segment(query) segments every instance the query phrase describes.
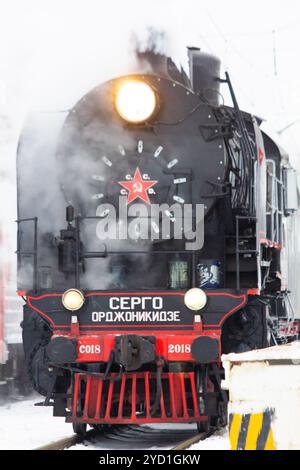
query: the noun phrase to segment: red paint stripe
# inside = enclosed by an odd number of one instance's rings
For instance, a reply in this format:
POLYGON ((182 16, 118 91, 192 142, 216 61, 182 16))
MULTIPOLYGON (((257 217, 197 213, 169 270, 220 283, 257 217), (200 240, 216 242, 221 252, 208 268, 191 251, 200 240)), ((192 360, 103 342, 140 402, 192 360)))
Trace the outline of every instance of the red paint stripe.
POLYGON ((164 397, 163 386, 161 389, 161 397, 160 401, 161 415, 162 419, 166 418, 166 414, 164 402, 164 397))
MULTIPOLYGON (((129 330, 131 329, 126 330, 110 329, 112 330, 105 330, 101 332, 85 330, 80 333, 84 337, 90 335, 98 335, 101 337, 105 335, 110 336, 114 336, 120 333, 121 335, 125 331, 128 333, 139 334, 142 332, 138 330, 129 330)), ((169 334, 176 335, 184 335, 194 336, 198 335, 192 330, 183 330, 185 329, 177 330, 166 330, 168 329, 159 330, 148 330, 147 333, 150 334, 152 333, 158 336, 162 335, 164 336, 169 334)), ((55 330, 55 334, 71 335, 69 333, 64 331, 62 333, 60 330, 55 330)), ((214 332, 219 330, 213 330, 214 332)))
MULTIPOLYGON (((58 328, 63 328, 67 326, 65 325, 59 325, 55 324, 52 318, 50 317, 45 313, 40 310, 36 307, 34 307, 31 303, 31 299, 33 299, 34 300, 38 298, 31 297, 27 297, 27 304, 34 310, 40 314, 44 317, 48 319, 48 320, 52 326, 58 328)), ((50 296, 52 296, 51 293, 50 296)))
POLYGON ((121 384, 120 393, 118 409, 118 417, 121 418, 122 418, 123 412, 123 407, 125 390, 126 378, 125 374, 122 375, 121 384))
POLYGON ((107 296, 122 295, 126 296, 135 295, 171 295, 169 296, 174 295, 184 296, 186 294, 182 292, 158 291, 153 292, 151 291, 130 292, 132 291, 122 292, 116 291, 114 292, 93 292, 86 294, 86 297, 95 296, 107 296))
POLYGON ((134 421, 136 421, 136 393, 137 375, 135 374, 133 374, 132 379, 132 383, 131 400, 132 398, 131 407, 131 419, 134 421))
POLYGON ((96 406, 96 411, 95 418, 96 418, 100 419, 101 405, 102 396, 103 380, 99 380, 98 387, 97 399, 96 406))
POLYGON ((188 413, 186 397, 185 384, 185 374, 183 373, 179 373, 180 382, 181 386, 182 395, 183 411, 183 417, 186 418, 189 416, 188 413))
POLYGON ((171 403, 171 411, 173 416, 176 417, 177 417, 177 412, 175 404, 174 384, 174 382, 173 377, 174 373, 170 373, 169 376, 169 384, 171 403))
POLYGON ((146 414, 147 418, 149 418, 151 417, 150 410, 150 391, 149 376, 149 372, 145 372, 145 392, 146 410, 146 414))
POLYGON ((243 301, 238 305, 232 309, 223 316, 221 320, 218 324, 204 324, 205 328, 214 327, 219 327, 223 324, 225 320, 228 316, 236 311, 240 308, 245 304, 247 299, 246 300, 246 295, 242 295, 243 301))
POLYGON ((85 394, 85 397, 84 410, 83 416, 86 420, 88 417, 88 410, 90 399, 90 394, 92 377, 91 376, 87 376, 86 378, 87 382, 85 394))
POLYGON ((192 395, 194 410, 194 416, 197 417, 199 416, 199 409, 197 395, 196 389, 195 385, 194 374, 193 372, 190 372, 189 375, 191 386, 192 395))
POLYGON ((248 295, 260 295, 260 290, 257 288, 253 288, 255 289, 248 289, 247 292, 248 295))
POLYGON ((72 414, 75 419, 77 415, 78 398, 79 390, 79 382, 80 378, 79 374, 76 374, 75 377, 74 394, 73 403, 73 407, 72 414))
POLYGON ((112 404, 113 392, 114 385, 114 381, 115 380, 111 379, 109 385, 109 389, 108 393, 107 404, 105 416, 105 419, 109 419, 110 417, 112 404))
MULTIPOLYGON (((183 324, 179 323, 174 325, 174 324, 168 325, 170 324, 165 324, 161 323, 163 324, 134 324, 118 325, 118 328, 127 328, 131 326, 135 328, 146 328, 157 327, 174 328, 185 327, 189 327, 193 330, 193 324, 183 324)), ((108 328, 111 326, 113 327, 114 325, 109 325, 105 324, 107 325, 80 325, 80 327, 85 328, 108 328)))
MULTIPOLYGON (((146 291, 133 292, 129 291, 125 292, 121 292, 117 291, 113 292, 109 292, 105 291, 106 292, 90 292, 85 294, 85 297, 98 296, 102 296, 125 295, 129 296, 134 295, 163 295, 172 296, 176 295, 180 296, 184 296, 186 292, 155 291, 155 292, 150 291, 146 291)), ((228 296, 234 298, 241 298, 242 294, 240 295, 235 295, 228 292, 211 292, 205 291, 207 296, 228 296)), ((63 293, 46 293, 48 294, 43 294, 39 296, 28 296, 28 299, 39 300, 48 297, 62 297, 63 293)))
MULTIPOLYGON (((235 295, 227 292, 207 292, 207 297, 220 296, 225 296, 238 299, 244 299, 240 304, 229 311, 217 325, 206 324, 203 326, 207 327, 220 326, 229 315, 233 313, 240 308, 246 301, 246 294, 239 295, 235 295)), ((55 324, 51 317, 50 317, 44 312, 32 305, 31 300, 37 300, 48 297, 62 296, 62 294, 53 293, 49 294, 45 294, 36 297, 32 296, 28 296, 27 301, 28 305, 34 310, 47 319, 54 328, 62 328, 69 327, 69 325, 59 325, 55 324)), ((193 326, 184 324, 176 325, 169 325, 153 324, 151 325, 133 325, 137 328, 148 328, 163 327, 168 328, 185 327, 189 327, 193 328, 193 326)), ((184 293, 156 292, 146 292, 149 294, 153 295, 157 294, 164 295, 177 295, 184 296, 184 293)), ((106 328, 110 326, 104 325, 80 325, 81 328, 106 328)), ((105 292, 101 293, 90 293, 85 296, 92 296, 96 295, 105 296, 116 294, 116 293, 105 292)), ((128 292, 127 293, 117 292, 117 294, 122 295, 126 294, 129 295, 144 295, 145 292, 140 292, 136 293, 128 292)), ((118 325, 118 328, 125 328, 131 325, 118 325)), ((115 332, 117 330, 112 330, 115 332)))
MULTIPOLYGON (((155 292, 149 291, 143 292, 145 291, 133 292, 129 291, 125 292, 121 292, 117 291, 111 292, 103 291, 105 292, 90 292, 85 294, 85 297, 96 296, 112 296, 117 294, 118 295, 144 295, 148 294, 153 295, 175 295, 184 296, 185 294, 184 292, 156 291, 155 292)), ((39 300, 48 297, 62 297, 64 293, 46 293, 48 294, 43 294, 39 296, 29 296, 27 297, 35 300, 39 300)))

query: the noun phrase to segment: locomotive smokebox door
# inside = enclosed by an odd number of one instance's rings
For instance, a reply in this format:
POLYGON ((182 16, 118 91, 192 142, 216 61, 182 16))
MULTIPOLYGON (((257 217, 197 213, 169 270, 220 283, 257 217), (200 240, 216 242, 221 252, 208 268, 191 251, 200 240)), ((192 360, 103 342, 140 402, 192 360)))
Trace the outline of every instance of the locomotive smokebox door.
POLYGON ((123 335, 116 338, 115 343, 115 358, 118 363, 122 364, 127 371, 136 370, 140 368, 144 364, 146 364, 155 361, 155 336, 123 335))

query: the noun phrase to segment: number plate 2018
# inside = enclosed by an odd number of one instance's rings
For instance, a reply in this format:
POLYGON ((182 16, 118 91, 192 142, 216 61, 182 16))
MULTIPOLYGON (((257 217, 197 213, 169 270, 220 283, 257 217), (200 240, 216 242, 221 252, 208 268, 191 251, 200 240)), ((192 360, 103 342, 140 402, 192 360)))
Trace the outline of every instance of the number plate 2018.
POLYGON ((185 360, 189 360, 192 358, 191 353, 191 344, 192 340, 188 338, 179 336, 173 336, 168 339, 168 349, 167 353, 168 357, 168 360, 173 361, 185 360))

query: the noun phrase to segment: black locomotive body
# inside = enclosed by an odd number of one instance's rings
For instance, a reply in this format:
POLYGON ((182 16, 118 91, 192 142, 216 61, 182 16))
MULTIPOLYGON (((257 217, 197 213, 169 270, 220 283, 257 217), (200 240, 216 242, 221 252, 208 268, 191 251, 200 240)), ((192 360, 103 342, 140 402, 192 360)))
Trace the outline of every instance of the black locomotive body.
POLYGON ((46 404, 54 404, 54 415, 66 416, 77 432, 84 432, 86 424, 166 422, 196 422, 200 429, 226 421, 226 394, 221 388, 221 353, 259 348, 294 339, 299 333, 285 280, 288 264, 286 251, 292 233, 286 228, 294 218, 298 203, 295 173, 287 158, 273 140, 261 131, 259 119, 240 110, 228 75, 221 80, 219 61, 195 49, 189 49, 190 79, 167 58, 156 55, 144 56, 152 65, 152 72, 120 77, 100 85, 84 96, 66 115, 32 118, 22 134, 18 150, 18 289, 24 300, 23 342, 30 377, 35 388, 46 397, 46 404), (180 207, 189 206, 190 233, 174 227, 178 221, 174 204, 180 207), (229 87, 233 103, 231 108, 220 103, 220 85, 229 87), (165 204, 154 223, 150 213, 151 206, 165 204), (116 231, 127 221, 131 236, 116 236, 116 231), (204 244, 189 238, 192 233, 204 232, 204 244), (143 237, 141 225, 146 219, 149 223, 143 237), (163 231, 164 223, 171 228, 167 235, 163 231), (109 218, 115 209, 115 219, 109 218))

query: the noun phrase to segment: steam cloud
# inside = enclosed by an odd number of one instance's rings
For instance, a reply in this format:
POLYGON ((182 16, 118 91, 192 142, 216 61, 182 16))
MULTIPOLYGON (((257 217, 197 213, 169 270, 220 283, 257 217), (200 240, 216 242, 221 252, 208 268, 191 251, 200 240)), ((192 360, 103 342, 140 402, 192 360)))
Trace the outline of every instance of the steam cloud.
MULTIPOLYGON (((59 237, 59 230, 66 228, 65 209, 68 204, 75 206, 76 214, 81 215, 77 200, 87 201, 88 207, 84 208, 84 215, 97 215, 92 205, 92 191, 98 192, 91 184, 93 175, 98 175, 107 183, 111 177, 107 166, 100 160, 106 152, 118 153, 119 145, 132 151, 136 146, 137 142, 120 124, 115 121, 107 125, 104 118, 97 118, 97 94, 92 103, 90 97, 85 98, 92 105, 79 108, 80 120, 86 124, 79 128, 76 113, 64 124, 67 113, 35 113, 27 119, 20 139, 18 163, 19 179, 19 214, 21 218, 38 217, 38 226, 40 254, 38 263, 41 268, 57 272, 57 251, 53 245, 53 236, 59 237), (63 135, 63 142, 59 141, 63 135), (95 116, 92 115, 95 107, 95 116), (60 134, 63 126, 64 132, 60 134)), ((153 72, 151 65, 144 53, 151 52, 159 55, 166 50, 166 37, 164 33, 149 29, 147 41, 139 43, 137 37, 130 44, 136 49, 128 56, 133 59, 126 72, 137 73, 153 72)), ((91 259, 85 261, 85 271, 82 277, 83 288, 106 288, 110 286, 118 287, 120 273, 114 267, 110 259, 91 259)), ((89 227, 83 224, 81 228, 81 238, 87 251, 99 251, 100 242, 96 240, 95 223, 89 227)), ((32 259, 29 255, 28 259, 22 258, 22 268, 19 273, 18 283, 27 289, 31 287, 32 279, 32 259)), ((32 221, 21 224, 21 235, 22 251, 32 251, 34 237, 32 221)), ((148 256, 145 254, 138 257, 132 256, 134 272, 127 272, 127 277, 143 277, 148 267, 148 256), (138 265, 143 267, 142 274, 138 274, 138 265)), ((138 251, 147 249, 149 245, 130 247, 125 240, 113 245, 116 252, 125 249, 138 251)), ((63 275, 55 276, 56 288, 63 284, 63 275)), ((106 101, 105 88, 98 96, 105 95, 101 103, 106 101)))

